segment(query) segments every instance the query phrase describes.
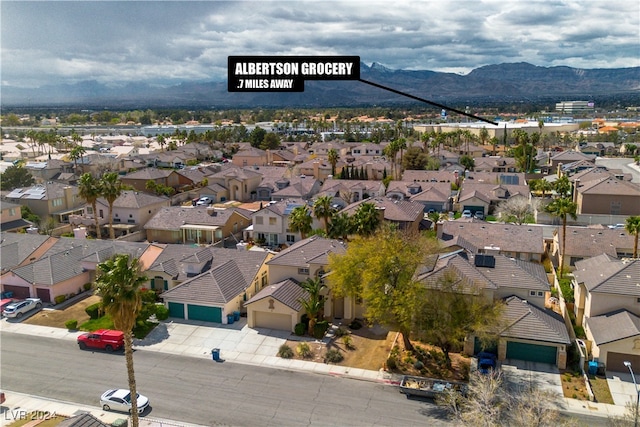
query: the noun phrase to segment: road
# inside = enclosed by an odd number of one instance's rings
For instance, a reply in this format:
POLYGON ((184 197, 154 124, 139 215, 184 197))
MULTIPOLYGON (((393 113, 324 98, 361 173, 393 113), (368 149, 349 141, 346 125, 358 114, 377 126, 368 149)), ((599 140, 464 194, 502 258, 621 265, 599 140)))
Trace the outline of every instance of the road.
MULTIPOLYGON (((157 418, 165 418, 203 425, 266 426, 340 425, 369 426, 450 425, 443 416, 442 411, 431 402, 408 399, 394 387, 370 382, 310 373, 272 369, 232 363, 218 363, 208 360, 137 350, 134 359, 138 391, 150 398, 152 409, 146 416, 157 418)), ((99 395, 109 388, 127 386, 124 355, 79 350, 74 342, 40 337, 1 332, 1 382, 4 389, 98 407, 99 395)))

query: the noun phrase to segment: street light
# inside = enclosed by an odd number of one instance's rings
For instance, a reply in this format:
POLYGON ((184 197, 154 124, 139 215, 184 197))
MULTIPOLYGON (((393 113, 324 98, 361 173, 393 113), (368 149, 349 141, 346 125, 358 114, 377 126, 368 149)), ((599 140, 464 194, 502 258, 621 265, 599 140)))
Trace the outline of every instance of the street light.
POLYGON ((635 387, 636 393, 636 401, 635 416, 634 427, 638 427, 638 407, 640 403, 640 392, 638 389, 638 387, 633 370, 632 369, 631 362, 627 361, 622 362, 629 370, 631 374, 633 382, 635 387))

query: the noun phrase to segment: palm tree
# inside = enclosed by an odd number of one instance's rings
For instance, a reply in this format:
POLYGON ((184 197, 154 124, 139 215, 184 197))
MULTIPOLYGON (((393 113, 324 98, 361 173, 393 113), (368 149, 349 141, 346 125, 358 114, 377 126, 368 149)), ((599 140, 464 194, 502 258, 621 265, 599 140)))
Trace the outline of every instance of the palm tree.
POLYGON ((335 239, 342 239, 347 242, 348 236, 351 232, 353 227, 351 217, 346 213, 342 212, 336 214, 333 216, 329 226, 328 237, 335 239))
POLYGON ((100 184, 90 173, 84 173, 80 178, 79 182, 78 193, 85 201, 91 205, 94 217, 97 239, 101 239, 101 233, 97 211, 96 202, 101 193, 100 184))
POLYGON ((82 158, 85 153, 86 153, 86 149, 81 145, 75 145, 71 150, 69 154, 70 159, 74 161, 74 174, 77 174, 77 160, 82 158))
POLYGON ((563 234, 562 235, 562 248, 560 256, 559 269, 559 277, 562 278, 564 269, 564 264, 566 249, 566 230, 567 216, 571 216, 575 221, 577 218, 576 212, 577 208, 577 204, 573 202, 570 198, 562 197, 554 200, 546 206, 545 210, 552 215, 562 219, 563 234))
POLYGON ((97 265, 100 273, 96 280, 96 293, 102 297, 101 305, 105 313, 110 317, 113 322, 115 329, 122 331, 124 335, 125 356, 128 378, 131 400, 131 411, 132 427, 138 427, 137 397, 136 384, 133 363, 133 334, 132 330, 135 325, 137 316, 141 309, 142 302, 139 290, 140 286, 149 279, 141 274, 139 261, 136 257, 130 260, 129 255, 119 254, 110 259, 97 265))
POLYGON ((427 214, 428 218, 433 222, 434 227, 434 231, 437 237, 438 231, 438 222, 440 221, 441 217, 441 213, 437 211, 433 211, 427 214))
POLYGON ((315 327, 319 313, 322 311, 324 303, 320 295, 320 293, 326 286, 320 277, 310 278, 300 284, 301 287, 309 293, 308 298, 299 300, 307 315, 309 320, 308 330, 308 334, 313 336, 315 327))
POLYGON ((302 240, 306 239, 306 235, 312 231, 312 218, 309 209, 307 205, 303 205, 294 208, 289 216, 289 228, 294 232, 300 232, 302 240))
POLYGON ((332 167, 332 176, 336 177, 335 176, 336 172, 336 165, 339 157, 338 152, 334 149, 332 148, 327 151, 328 160, 332 167))
POLYGON ((369 236, 373 234, 380 224, 380 219, 379 212, 374 203, 366 202, 358 206, 352 220, 353 224, 354 232, 362 236, 369 236))
POLYGON ((397 140, 393 140, 384 148, 384 152, 391 164, 391 174, 394 180, 396 178, 396 174, 393 172, 395 171, 396 159, 397 154, 400 149, 397 140))
POLYGON ((108 204, 109 208, 108 217, 109 217, 110 239, 115 240, 115 233, 113 227, 113 205, 115 201, 122 193, 124 189, 123 185, 116 172, 109 172, 104 174, 100 182, 101 196, 104 197, 108 204))
POLYGON ((634 235, 635 239, 634 238, 634 243, 633 258, 638 258, 638 245, 640 230, 640 216, 630 216, 626 221, 625 228, 629 233, 634 235))
POLYGON ((325 195, 316 199, 313 206, 313 212, 316 218, 324 220, 326 234, 328 235, 329 231, 329 221, 332 217, 334 213, 334 210, 332 206, 332 197, 329 195, 325 195))

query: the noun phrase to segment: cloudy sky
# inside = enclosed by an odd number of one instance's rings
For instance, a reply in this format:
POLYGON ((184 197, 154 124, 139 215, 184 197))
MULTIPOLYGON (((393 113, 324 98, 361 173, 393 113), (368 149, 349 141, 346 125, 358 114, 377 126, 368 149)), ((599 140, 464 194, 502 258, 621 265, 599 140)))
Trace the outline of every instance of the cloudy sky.
POLYGON ((29 87, 89 80, 117 84, 133 81, 168 84, 186 80, 225 80, 228 55, 357 55, 367 64, 376 62, 393 69, 418 69, 465 74, 477 67, 508 62, 526 62, 540 66, 567 66, 579 68, 616 68, 640 66, 640 3, 636 0, 520 0, 306 1, 46 1, 0 1, 1 24, 1 51, 0 76, 2 85, 29 87))

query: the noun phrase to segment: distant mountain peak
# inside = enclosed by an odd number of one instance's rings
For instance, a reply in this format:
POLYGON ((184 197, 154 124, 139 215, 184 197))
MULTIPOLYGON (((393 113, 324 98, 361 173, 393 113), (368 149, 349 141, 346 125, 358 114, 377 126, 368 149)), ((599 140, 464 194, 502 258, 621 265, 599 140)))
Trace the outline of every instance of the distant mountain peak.
POLYGON ((374 61, 371 65, 370 69, 378 72, 385 73, 391 73, 395 70, 393 70, 379 63, 375 62, 374 61))

